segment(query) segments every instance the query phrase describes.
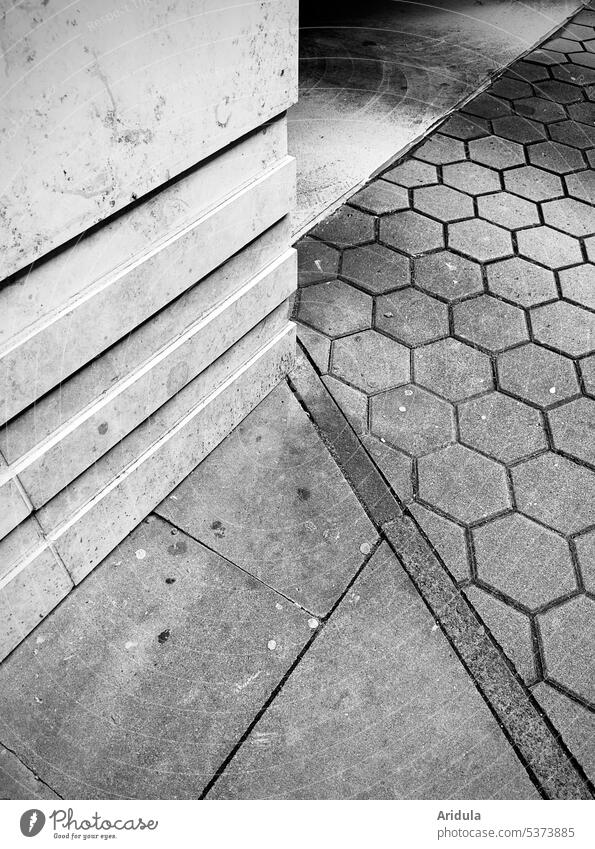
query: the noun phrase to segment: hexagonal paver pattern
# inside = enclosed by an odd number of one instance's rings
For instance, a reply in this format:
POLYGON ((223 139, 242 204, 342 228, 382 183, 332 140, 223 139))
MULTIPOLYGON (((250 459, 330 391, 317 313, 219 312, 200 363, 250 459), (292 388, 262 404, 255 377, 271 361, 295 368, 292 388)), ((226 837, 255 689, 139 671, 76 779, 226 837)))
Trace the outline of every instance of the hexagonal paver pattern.
POLYGON ((456 401, 471 397, 492 388, 493 384, 490 360, 488 356, 455 339, 448 338, 414 350, 414 379, 416 383, 452 401, 456 401))
POLYGON ((532 343, 499 354, 497 361, 497 371, 500 386, 504 391, 544 408, 575 395, 579 392, 579 384, 572 361, 561 355, 532 343))
POLYGON ((441 125, 440 129, 442 134, 447 134, 455 138, 463 140, 468 140, 489 134, 489 126, 486 120, 479 117, 458 113, 454 113, 441 125))
POLYGON ((488 119, 496 118, 509 113, 510 109, 509 105, 485 92, 482 92, 471 101, 465 105, 464 112, 488 119))
POLYGON ((595 127, 568 120, 553 124, 549 128, 550 134, 554 140, 572 146, 585 150, 591 147, 595 144, 595 127))
POLYGON ((496 95, 503 98, 515 100, 524 97, 531 96, 532 92, 531 86, 527 83, 513 76, 511 77, 504 73, 503 77, 495 81, 490 90, 496 95))
POLYGON ((496 119, 493 123, 493 128, 495 134, 504 138, 524 144, 539 141, 547 137, 544 125, 518 115, 512 115, 496 119))
POLYGON ((439 133, 435 133, 415 151, 416 158, 435 164, 445 164, 465 159, 465 148, 463 143, 451 137, 443 135, 439 133))
POLYGON ((456 300, 483 291, 481 268, 478 264, 449 251, 442 251, 416 258, 414 262, 414 285, 430 293, 449 301, 456 300))
POLYGON ((408 382, 410 378, 410 357, 409 350, 393 340, 372 330, 368 330, 335 341, 332 346, 331 363, 331 373, 343 380, 368 393, 384 390, 408 382))
POLYGON ((547 441, 541 416, 538 411, 517 400, 496 391, 461 404, 458 411, 461 442, 505 463, 517 461, 547 448, 547 441))
POLYGON ((301 291, 299 305, 297 311, 297 319, 330 336, 338 336, 370 328, 372 318, 372 298, 349 285, 337 280, 313 285, 301 291))
POLYGON ((477 195, 496 191, 501 188, 498 172, 474 162, 463 162, 461 163, 447 165, 443 167, 443 179, 446 184, 469 194, 477 195))
POLYGON ((470 197, 452 188, 442 185, 424 187, 414 190, 414 208, 433 217, 445 222, 456 221, 474 216, 473 202, 470 197))
POLYGON ((595 529, 585 534, 575 538, 574 542, 576 550, 582 577, 585 588, 588 592, 595 593, 595 529))
POLYGON ((595 642, 595 600, 582 596, 571 599, 539 616, 539 623, 544 648, 546 675, 587 701, 595 705, 595 654, 592 649, 595 642))
POLYGON ((463 446, 455 444, 423 457, 418 462, 418 486, 420 499, 441 511, 466 524, 472 523, 507 510, 510 506, 510 498, 504 469, 501 465, 478 454, 463 446))
POLYGON ((472 219, 448 225, 448 243, 450 247, 480 261, 487 261, 512 255, 513 251, 510 233, 502 228, 481 219, 472 219))
POLYGON ((565 181, 570 195, 589 204, 595 204, 595 169, 588 171, 583 171, 567 175, 565 181))
POLYGON ((522 259, 517 257, 490 264, 487 269, 488 288, 494 293, 508 300, 526 307, 539 304, 557 297, 557 291, 555 279, 553 272, 522 259))
POLYGON ((542 201, 563 195, 563 189, 561 179, 556 175, 532 166, 524 166, 504 172, 504 183, 507 190, 533 201, 542 201))
POLYGON ((491 195, 482 196, 478 198, 478 208, 479 216, 509 229, 517 229, 539 223, 539 216, 537 206, 533 203, 525 199, 507 192, 498 192, 491 195))
POLYGON ((416 502, 408 506, 411 512, 457 582, 469 579, 471 573, 464 528, 416 502))
POLYGON ((405 187, 380 179, 374 181, 350 198, 349 203, 370 213, 378 215, 403 210, 409 207, 408 193, 405 187))
POLYGON ((434 165, 414 159, 410 159, 382 174, 382 178, 408 188, 419 186, 428 185, 438 182, 437 170, 434 165))
POLYGON ((544 80, 536 87, 541 95, 545 94, 550 99, 558 103, 562 103, 567 104, 579 101, 581 100, 581 92, 580 88, 571 84, 555 80, 544 80))
POLYGON ((519 514, 515 513, 488 523, 472 531, 478 574, 481 580, 526 607, 533 610, 566 595, 576 589, 576 581, 568 544, 562 537, 519 514))
POLYGON ((341 276, 349 281, 353 282, 371 294, 379 294, 409 285, 410 281, 410 262, 408 258, 396 252, 377 244, 344 250, 341 267, 341 276))
POLYGON ((518 100, 515 104, 515 108, 520 115, 545 123, 551 122, 564 119, 566 116, 563 106, 547 99, 533 96, 528 98, 518 100))
POLYGON ((563 296, 568 299, 584 306, 595 310, 595 265, 591 264, 584 264, 560 272, 560 281, 563 296))
POLYGON ((490 136, 469 142, 469 153, 472 160, 493 168, 500 169, 508 168, 526 163, 523 145, 495 136, 490 136))
POLYGON ((535 340, 541 342, 571 356, 579 356, 593 352, 595 345, 595 315, 580 307, 562 300, 531 309, 531 322, 535 340))
POLYGON ((454 327, 455 335, 478 346, 493 352, 504 350, 528 339, 528 330, 524 312, 520 308, 496 299, 488 295, 481 296, 456 304, 453 308, 454 327))
POLYGON ((409 385, 374 396, 371 400, 371 432, 377 436, 382 438, 395 447, 415 456, 421 455, 442 447, 453 441, 455 437, 454 424, 454 410, 450 404, 413 385, 409 385))
POLYGON ((339 251, 315 239, 306 238, 299 241, 297 245, 298 257, 298 278, 300 286, 308 285, 314 282, 321 282, 334 278, 338 270, 340 255, 339 251))
POLYGON ((425 216, 413 211, 406 211, 381 218, 379 232, 381 241, 390 246, 414 256, 437 248, 444 247, 443 226, 439 223, 425 216))
POLYGON ((548 416, 554 445, 557 449, 589 464, 595 465, 595 400, 583 397, 548 412, 548 416))
POLYGON ((585 161, 580 151, 572 147, 563 144, 559 142, 549 141, 537 143, 529 148, 529 159, 532 164, 540 168, 560 174, 566 174, 581 168, 585 167, 585 161))
POLYGON ((375 327, 397 340, 411 346, 420 345, 447 335, 448 331, 448 313, 446 305, 416 289, 410 287, 378 298, 376 308, 375 327))
POLYGON ((574 236, 585 236, 595 233, 595 212, 592 206, 572 198, 564 198, 545 203, 542 207, 545 223, 574 236))
POLYGON ((512 479, 518 510, 566 535, 577 533, 595 523, 595 473, 559 455, 549 452, 536 458, 524 461, 512 468, 512 479))
POLYGON ((520 231, 517 235, 519 254, 530 259, 535 260, 546 267, 554 269, 575 264, 582 263, 582 254, 579 241, 572 237, 546 226, 542 226, 520 231))
POLYGON ((347 206, 343 206, 311 230, 311 235, 315 236, 338 247, 343 247, 365 243, 374 239, 375 230, 373 217, 347 206))

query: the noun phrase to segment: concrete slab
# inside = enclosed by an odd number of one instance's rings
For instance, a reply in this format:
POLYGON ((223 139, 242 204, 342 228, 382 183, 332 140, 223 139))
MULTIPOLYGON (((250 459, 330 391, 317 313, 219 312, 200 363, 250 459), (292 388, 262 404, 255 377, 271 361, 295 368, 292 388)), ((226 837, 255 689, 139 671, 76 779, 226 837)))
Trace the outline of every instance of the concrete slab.
POLYGON ((212 798, 474 798, 535 798, 537 793, 490 712, 388 546, 383 544, 367 565, 291 677, 211 791, 212 798))
MULTIPOLYGON (((313 634, 305 613, 257 581, 158 518, 152 516, 135 530, 0 667, 0 739, 61 796, 69 798, 196 798, 313 634)), ((29 786, 19 791, 18 782, 11 792, 18 798, 30 798, 29 786)))
POLYGON ((354 575, 377 538, 375 530, 304 412, 286 384, 280 384, 271 394, 156 510, 159 514, 222 555, 319 616, 326 614, 354 575))

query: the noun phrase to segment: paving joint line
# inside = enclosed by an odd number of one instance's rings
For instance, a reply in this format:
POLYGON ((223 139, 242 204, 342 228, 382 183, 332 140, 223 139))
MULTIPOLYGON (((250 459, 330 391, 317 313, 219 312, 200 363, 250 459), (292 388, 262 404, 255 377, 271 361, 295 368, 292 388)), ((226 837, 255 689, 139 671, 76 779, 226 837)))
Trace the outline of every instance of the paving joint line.
POLYGON ((2 741, 0 741, 0 745, 16 759, 34 778, 37 781, 44 786, 59 799, 63 800, 64 798, 33 769, 12 749, 2 741))

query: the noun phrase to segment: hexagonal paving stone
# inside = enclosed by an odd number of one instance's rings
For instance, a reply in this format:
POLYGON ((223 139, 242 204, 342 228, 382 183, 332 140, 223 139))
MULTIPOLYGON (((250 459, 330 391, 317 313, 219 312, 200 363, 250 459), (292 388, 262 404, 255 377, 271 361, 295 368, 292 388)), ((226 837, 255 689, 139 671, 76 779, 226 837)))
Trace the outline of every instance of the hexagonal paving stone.
POLYGON ((563 54, 554 51, 546 50, 541 47, 539 47, 527 55, 527 60, 533 62, 550 67, 554 66, 558 63, 563 62, 565 58, 563 54))
POLYGON ((595 523, 595 473, 559 455, 549 452, 536 458, 524 461, 511 469, 515 495, 518 509, 527 515, 564 534, 578 533, 595 523))
POLYGON ((528 339, 528 330, 524 312, 520 308, 496 299, 488 295, 483 295, 457 304, 453 307, 454 327, 455 335, 475 344, 492 352, 502 351, 528 339))
POLYGON ((595 654, 592 649, 595 642, 595 600, 580 596, 553 608, 538 617, 544 648, 546 675, 592 704, 595 704, 595 654))
POLYGON ((582 536, 576 537, 574 541, 583 582, 586 590, 595 594, 595 530, 592 530, 582 536))
POLYGON ((409 385, 374 396, 371 400, 371 432, 385 440, 395 447, 415 456, 422 455, 448 444, 455 439, 454 422, 454 410, 452 405, 413 385, 409 385))
POLYGON ((480 137, 489 134, 489 124, 483 119, 475 116, 465 115, 461 113, 455 113, 448 118, 440 127, 441 134, 447 134, 461 140, 468 140, 480 137))
POLYGON ((469 196, 447 186, 441 185, 425 187, 414 190, 414 198, 413 205, 415 209, 446 222, 456 221, 474 216, 473 201, 469 196))
POLYGON ((585 245, 588 259, 593 263, 595 263, 595 237, 590 237, 585 240, 585 245))
POLYGON ((595 466, 595 403, 593 399, 583 397, 550 411, 548 415, 554 446, 558 449, 576 458, 595 466))
POLYGON ((594 127, 570 120, 550 125, 550 134, 553 140, 558 142, 585 150, 595 145, 595 127, 594 127))
POLYGON ((492 96, 486 92, 482 92, 471 101, 465 105, 464 112, 488 119, 496 118, 510 112, 510 106, 506 103, 492 96))
POLYGON ((580 47, 575 41, 562 37, 557 37, 542 45, 546 48, 555 51, 565 53, 574 52, 580 47))
POLYGON ((537 206, 533 203, 516 195, 504 191, 478 197, 478 208, 479 216, 509 229, 516 229, 539 223, 539 216, 537 206))
POLYGON ((361 436, 368 431, 368 396, 360 390, 348 385, 331 375, 322 376, 322 381, 350 424, 357 434, 361 436))
POLYGON ((342 281, 335 280, 310 286, 301 291, 300 300, 297 312, 297 319, 330 336, 338 336, 366 329, 371 326, 372 312, 372 298, 342 281))
POLYGON ((494 293, 523 306, 532 306, 557 297, 557 289, 553 272, 522 259, 516 257, 489 265, 487 269, 488 288, 494 293))
POLYGON ((373 244, 357 248, 348 249, 343 252, 341 271, 341 276, 348 280, 353 282, 371 294, 380 294, 409 285, 410 281, 410 263, 409 259, 394 251, 377 244, 373 244))
POLYGON ((510 507, 510 498, 504 468, 499 464, 482 456, 459 444, 455 444, 418 459, 419 498, 441 511, 466 524, 472 523, 504 511, 510 507))
POLYGON ((441 224, 413 211, 405 211, 382 218, 380 222, 379 239, 390 246, 414 256, 444 246, 443 228, 441 224))
POLYGON ((481 268, 478 264, 449 251, 441 251, 418 258, 414 262, 414 285, 449 301, 456 300, 483 291, 481 268))
POLYGON ((497 367, 499 382, 502 389, 522 399, 546 408, 563 399, 572 397, 580 391, 573 363, 567 358, 532 343, 523 346, 503 353, 498 356, 497 367))
POLYGON ((493 392, 481 397, 462 403, 458 411, 461 442, 505 463, 516 461, 547 448, 547 441, 541 417, 538 411, 522 403, 499 392, 493 392))
MULTIPOLYGON (((585 102, 569 105, 568 110, 569 114, 572 119, 586 124, 592 127, 595 122, 595 103, 585 102)), ((591 68, 595 69, 595 54, 589 54, 592 61, 591 68)))
POLYGON ((469 142, 469 153, 472 160, 496 169, 508 168, 526 163, 523 145, 495 136, 491 136, 469 142))
POLYGON ((595 233, 595 212, 592 206, 571 198, 564 198, 544 203, 542 207, 545 223, 574 236, 585 236, 595 233))
POLYGON ((506 73, 501 78, 495 81, 492 85, 490 90, 494 94, 500 97, 513 100, 532 95, 531 85, 515 77, 509 77, 506 73))
POLYGON ((298 260, 298 278, 300 286, 308 285, 315 282, 321 282, 334 278, 338 270, 340 255, 339 251, 315 239, 306 238, 301 239, 297 244, 298 260))
POLYGON ((487 261, 512 255, 513 251, 510 233, 502 228, 481 219, 472 219, 452 224, 448 226, 448 246, 481 261, 487 261))
POLYGON ((580 369, 583 382, 586 393, 595 396, 595 354, 594 354, 580 361, 580 369))
POLYGON ((519 60, 509 67, 507 73, 514 76, 518 76, 521 80, 536 81, 548 78, 548 74, 546 69, 530 62, 519 60))
POLYGON ((435 166, 415 159, 409 159, 399 165, 382 174, 383 179, 393 182, 408 188, 419 186, 428 185, 438 182, 437 170, 435 166))
POLYGON ((564 270, 559 273, 562 293, 565 298, 592 309, 595 309, 595 265, 589 263, 564 270))
POLYGON ((468 580, 471 574, 465 534, 465 529, 452 521, 441 516, 426 507, 415 502, 410 505, 409 509, 448 569, 456 581, 468 580))
POLYGON ((477 195, 500 190, 500 179, 497 172, 474 162, 463 162, 455 164, 443 166, 443 175, 444 183, 469 194, 477 195))
POLYGON ((563 301, 558 301, 531 309, 531 323, 535 340, 548 345, 572 356, 579 356, 593 352, 595 345, 595 315, 580 307, 563 301))
POLYGON ((383 390, 408 382, 410 378, 410 351, 398 343, 372 330, 369 330, 333 341, 330 372, 337 377, 368 393, 383 390))
POLYGON ((591 82, 595 82, 595 69, 580 67, 573 63, 570 63, 552 67, 552 74, 554 78, 568 82, 583 85, 591 82))
POLYGON ((448 334, 448 313, 445 305, 431 297, 411 287, 378 298, 375 316, 375 326, 395 339, 411 346, 420 345, 448 334))
POLYGON ((445 164, 465 159, 465 148, 463 143, 452 138, 439 133, 435 133, 416 150, 415 154, 416 158, 435 164, 445 164))
POLYGON ((579 242, 572 237, 546 226, 542 226, 519 231, 517 235, 519 254, 536 261, 549 268, 555 269, 582 262, 582 254, 579 242))
POLYGON ((512 115, 505 117, 496 119, 493 123, 494 133, 501 137, 524 144, 539 141, 547 137, 544 125, 518 115, 512 115))
POLYGON ((563 106, 544 98, 534 96, 516 101, 515 106, 516 111, 521 115, 541 122, 546 123, 564 119, 566 116, 563 106))
POLYGON ((479 577, 489 585, 526 607, 533 610, 567 594, 576 589, 576 581, 568 544, 561 536, 516 513, 493 521, 472 531, 478 572, 479 577))
POLYGON ((376 215, 403 210, 409 207, 407 188, 379 179, 369 184, 350 198, 348 203, 376 215))
POLYGON ((530 162, 537 167, 560 174, 566 174, 585 166, 585 161, 580 151, 572 147, 553 141, 547 141, 530 146, 528 153, 530 162))
POLYGON ((412 476, 413 462, 412 458, 373 436, 368 434, 362 437, 362 441, 366 449, 371 455, 392 488, 402 503, 409 503, 413 497, 413 485, 412 476))
POLYGON ((338 247, 342 247, 360 244, 374 240, 375 230, 373 217, 347 206, 343 206, 317 225, 310 231, 312 235, 338 247))
POLYGON ((595 69, 595 56, 590 52, 577 51, 568 54, 570 61, 576 65, 591 69, 595 69))
POLYGON ((534 201, 541 201, 563 195, 562 183, 559 177, 551 173, 532 166, 523 166, 504 172, 504 181, 506 189, 512 192, 534 201))
POLYGON ((588 171, 582 171, 565 176, 565 181, 570 195, 595 206, 595 171, 592 170, 588 171))
POLYGON ((448 338, 414 350, 414 379, 416 383, 452 401, 456 401, 476 395, 493 387, 491 366, 488 356, 455 339, 448 338))
POLYGON ((581 89, 575 85, 557 80, 544 80, 535 87, 540 93, 556 103, 561 103, 568 104, 582 100, 581 89))

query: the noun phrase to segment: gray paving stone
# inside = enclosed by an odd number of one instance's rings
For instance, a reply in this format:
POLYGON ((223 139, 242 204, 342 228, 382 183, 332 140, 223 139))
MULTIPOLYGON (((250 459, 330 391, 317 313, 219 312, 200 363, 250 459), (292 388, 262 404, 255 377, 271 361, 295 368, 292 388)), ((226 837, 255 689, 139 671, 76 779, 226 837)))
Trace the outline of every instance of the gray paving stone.
POLYGON ((469 153, 472 160, 484 165, 497 169, 509 168, 518 165, 525 164, 526 160, 523 145, 504 139, 498 136, 491 136, 469 142, 469 153))
POLYGON ((554 444, 557 449, 566 453, 579 460, 595 466, 595 400, 583 397, 548 412, 548 416, 554 444))
POLYGON ((538 617, 544 648, 545 663, 547 675, 591 704, 595 706, 595 655, 593 651, 595 640, 595 600, 583 596, 568 600, 564 603, 549 610, 538 617))
POLYGON ((466 158, 465 149, 463 142, 437 132, 432 135, 429 139, 416 149, 415 154, 416 158, 437 165, 455 162, 466 158))
POLYGON ((362 562, 361 546, 376 541, 375 531, 306 415, 285 384, 281 384, 242 423, 158 508, 159 514, 241 567, 318 615, 326 613, 362 562))
POLYGON ((414 259, 414 285, 432 294, 449 301, 457 300, 479 292, 483 291, 483 285, 481 267, 476 263, 450 251, 444 250, 414 259))
POLYGON ((330 355, 331 340, 323 334, 303 324, 297 323, 297 334, 298 338, 314 362, 319 371, 323 374, 327 373, 329 365, 330 355))
POLYGON ((525 199, 507 192, 499 192, 478 198, 478 209, 480 217, 512 230, 539 223, 539 216, 537 206, 533 203, 525 199))
POLYGON ((374 396, 370 401, 371 424, 370 428, 372 433, 395 447, 415 456, 424 454, 448 444, 455 439, 455 423, 453 406, 414 385, 408 385, 374 396))
POLYGON ((486 355, 455 339, 448 338, 414 350, 414 382, 452 401, 459 401, 493 388, 491 367, 489 359, 486 355))
POLYGON ((484 262, 501 258, 511 255, 513 250, 510 234, 507 230, 482 219, 472 219, 448 225, 448 243, 449 247, 480 261, 484 262))
POLYGON ((488 287, 490 291, 508 300, 526 307, 533 306, 557 297, 557 291, 555 279, 553 272, 520 258, 516 257, 491 264, 487 267, 488 287))
POLYGON ((372 298, 344 282, 334 280, 310 286, 301 292, 297 313, 297 319, 330 336, 338 336, 370 328, 372 318, 372 298))
POLYGON ((580 361, 580 370, 586 393, 595 396, 595 355, 587 357, 580 361))
POLYGON ((383 173, 382 178, 408 188, 412 188, 418 186, 429 185, 438 182, 438 176, 436 166, 413 159, 409 159, 399 165, 383 173))
POLYGON ((474 586, 466 588, 465 593, 471 603, 526 683, 530 683, 536 679, 535 661, 532 645, 532 639, 529 619, 527 615, 503 602, 481 588, 474 586))
POLYGON ((530 610, 534 610, 576 590, 577 586, 568 544, 563 538, 520 514, 514 513, 486 524, 472 531, 478 575, 484 582, 530 610))
POLYGON ((550 40, 543 45, 544 48, 563 53, 575 52, 580 46, 575 41, 559 36, 550 40))
POLYGON ((59 796, 52 792, 50 788, 45 785, 13 754, 0 744, 0 800, 34 799, 49 800, 58 800, 59 796))
POLYGON ((549 685, 541 682, 532 689, 533 694, 553 723, 565 743, 592 781, 595 781, 595 714, 549 685))
POLYGON ((412 347, 448 335, 448 313, 446 305, 412 287, 408 287, 393 293, 379 297, 376 302, 375 327, 399 341, 412 347))
POLYGON ((507 73, 516 76, 522 80, 535 81, 548 78, 548 74, 546 69, 538 65, 523 60, 519 60, 510 66, 507 73))
POLYGON ((412 476, 413 462, 411 458, 373 436, 368 434, 362 437, 362 441, 377 465, 401 502, 406 503, 412 500, 413 494, 413 485, 412 476))
POLYGON ((568 82, 584 85, 595 81, 595 69, 582 67, 572 62, 566 64, 552 67, 552 75, 557 79, 568 82))
POLYGON ((549 268, 556 269, 582 262, 582 254, 579 242, 574 238, 551 228, 546 225, 519 231, 517 235, 518 249, 521 255, 534 260, 549 268))
POLYGON ((588 592, 595 593, 595 530, 592 530, 585 534, 575 538, 575 546, 579 563, 580 570, 585 588, 588 592))
POLYGON ((487 121, 481 118, 460 113, 455 113, 448 118, 440 127, 441 134, 446 134, 462 140, 468 140, 480 137, 489 134, 489 125, 487 121))
POLYGON ((312 283, 333 279, 338 271, 340 255, 339 251, 317 240, 305 237, 296 244, 298 255, 298 278, 300 286, 308 285, 312 283))
POLYGON ((515 102, 515 110, 524 117, 530 118, 544 123, 548 123, 564 119, 566 116, 563 106, 548 99, 535 96, 527 98, 521 99, 515 102))
POLYGON ((541 417, 538 411, 497 391, 460 404, 458 411, 461 442, 505 463, 516 461, 547 448, 547 442, 541 417))
POLYGON ((541 201, 563 196, 563 189, 560 177, 547 171, 531 166, 522 166, 520 167, 504 172, 504 183, 507 190, 534 201, 541 201))
POLYGON ((589 205, 572 198, 564 198, 542 204, 543 213, 546 224, 564 231, 570 235, 577 236, 586 236, 595 232, 595 210, 589 205))
POLYGON ((352 427, 359 436, 366 433, 368 429, 368 400, 367 395, 360 390, 348 385, 342 381, 328 374, 322 377, 322 381, 352 427))
POLYGON ((469 580, 471 574, 464 528, 417 503, 412 503, 409 507, 412 514, 426 535, 453 577, 457 582, 469 580))
POLYGON ((453 309, 454 331, 455 335, 491 352, 496 352, 504 350, 528 339, 528 330, 524 312, 520 308, 499 300, 488 295, 481 295, 476 298, 470 299, 454 305, 453 309))
POLYGON ((568 120, 550 125, 549 130, 553 140, 557 141, 570 146, 585 150, 595 145, 595 128, 575 121, 568 120))
POLYGON ((595 474, 581 466, 559 455, 550 452, 533 459, 525 461, 512 468, 512 479, 518 510, 564 534, 574 534, 595 523, 595 474))
POLYGON ((586 163, 580 151, 574 148, 559 142, 549 141, 544 141, 531 146, 528 153, 530 162, 537 167, 560 174, 566 174, 580 168, 584 168, 586 163))
POLYGON ((355 194, 349 200, 349 204, 362 209, 367 212, 378 215, 405 209, 409 207, 408 193, 404 187, 380 179, 374 181, 355 194))
POLYGON ((591 309, 595 309, 595 265, 588 263, 583 265, 574 267, 560 272, 560 281, 563 296, 568 299, 591 309))
POLYGON ((523 117, 519 115, 511 115, 506 117, 498 118, 492 122, 493 130, 495 134, 506 139, 524 144, 535 142, 547 138, 546 130, 542 124, 523 117))
POLYGON ((441 224, 425 216, 413 211, 407 211, 384 217, 380 220, 379 237, 381 242, 413 256, 444 246, 443 228, 441 224))
POLYGON ((420 458, 418 462, 418 487, 419 499, 460 521, 467 524, 481 520, 502 512, 511 506, 504 467, 499 464, 459 444, 455 444, 420 458))
POLYGON ((496 191, 501 188, 499 175, 496 171, 474 162, 464 162, 460 163, 443 166, 443 179, 446 184, 469 194, 478 195, 496 191))
POLYGON ((545 95, 547 99, 560 104, 567 104, 580 101, 582 98, 581 88, 573 84, 557 80, 544 80, 538 84, 537 89, 541 95, 545 95))
POLYGON ((532 95, 532 89, 529 84, 513 76, 511 77, 505 74, 501 78, 497 80, 491 85, 490 90, 493 94, 499 97, 513 100, 532 95))
POLYGON ((591 263, 595 263, 595 237, 591 237, 585 240, 585 245, 588 259, 591 263))
POLYGON ((492 96, 485 91, 475 97, 473 100, 464 105, 464 112, 488 119, 493 119, 510 113, 510 107, 507 103, 492 96))
POLYGON ((413 206, 418 210, 445 222, 457 221, 474 216, 473 202, 470 197, 452 188, 443 185, 415 188, 413 206))
POLYGON ((330 373, 341 379, 368 393, 384 390, 409 382, 410 378, 410 353, 408 348, 404 347, 397 342, 373 330, 368 330, 337 340, 333 342, 330 373))
POLYGON ((0 668, 1 738, 64 798, 195 798, 311 636, 307 614, 214 553, 155 517, 139 526, 37 629, 35 639, 22 643, 0 668))
POLYGON ((583 171, 565 176, 565 181, 570 195, 595 206, 595 170, 583 171))
POLYGON ((546 344, 572 356, 579 356, 591 353, 595 346, 595 315, 580 307, 563 301, 558 301, 545 305, 536 307, 531 310, 531 323, 535 340, 546 344))
MULTIPOLYGON (((591 126, 595 123, 595 103, 585 102, 569 105, 568 110, 569 114, 572 119, 585 124, 591 126)), ((595 53, 589 53, 580 58, 584 61, 575 60, 578 64, 582 64, 595 70, 595 53)))
POLYGON ((409 285, 410 281, 410 274, 409 261, 405 256, 378 244, 373 244, 351 249, 346 249, 343 253, 341 269, 341 277, 353 282, 373 295, 379 294, 409 285))
POLYGON ((394 556, 383 546, 360 576, 279 695, 261 719, 209 795, 220 798, 327 798, 535 798, 535 791, 486 706, 394 556))
POLYGON ((341 248, 364 243, 374 239, 374 218, 371 216, 347 206, 342 206, 310 231, 312 235, 341 248))

